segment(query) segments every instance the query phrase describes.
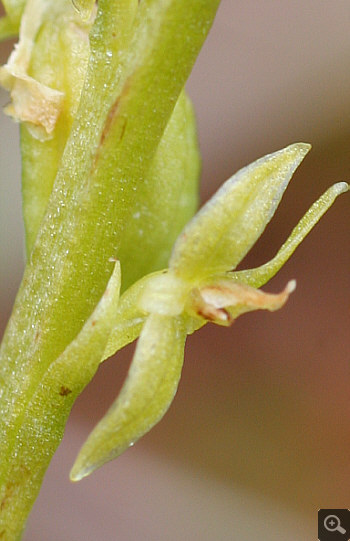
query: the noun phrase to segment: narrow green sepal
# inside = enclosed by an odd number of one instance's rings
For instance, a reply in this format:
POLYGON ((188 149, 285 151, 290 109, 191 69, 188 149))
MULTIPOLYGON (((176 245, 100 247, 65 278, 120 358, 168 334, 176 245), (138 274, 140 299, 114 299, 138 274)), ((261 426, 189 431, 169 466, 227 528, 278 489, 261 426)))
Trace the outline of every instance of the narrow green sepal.
POLYGON ((260 287, 269 281, 280 269, 286 262, 304 239, 317 223, 326 211, 330 208, 337 197, 341 194, 349 191, 349 185, 345 182, 339 182, 330 187, 309 209, 299 222, 273 259, 262 266, 252 269, 234 272, 229 274, 236 280, 254 287, 260 287))
POLYGON ((147 432, 162 418, 170 405, 176 392, 182 369, 186 331, 184 323, 181 317, 176 318, 152 314, 147 320, 142 331, 127 379, 116 401, 90 435, 80 452, 70 474, 71 480, 77 481, 88 475, 108 461, 118 456, 147 432))

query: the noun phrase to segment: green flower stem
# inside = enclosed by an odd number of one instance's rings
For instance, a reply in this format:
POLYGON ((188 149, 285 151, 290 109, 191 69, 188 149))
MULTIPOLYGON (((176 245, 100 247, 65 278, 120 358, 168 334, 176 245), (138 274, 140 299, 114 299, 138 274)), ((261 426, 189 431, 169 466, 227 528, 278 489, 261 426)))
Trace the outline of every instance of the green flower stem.
MULTIPOLYGON (((45 216, 32 250, 1 349, 0 368, 0 422, 1 438, 0 502, 3 509, 22 509, 17 514, 2 512, 0 529, 3 539, 16 539, 23 527, 23 522, 36 496, 45 469, 56 447, 68 413, 68 407, 62 416, 52 417, 52 430, 46 431, 47 418, 39 416, 33 437, 29 438, 25 427, 30 427, 31 403, 41 395, 38 390, 57 360, 80 333, 105 291, 113 266, 109 259, 118 256, 124 227, 132 213, 138 187, 148 170, 178 98, 212 22, 219 4, 218 0, 189 2, 185 0, 144 0, 140 2, 99 0, 97 17, 91 33, 91 54, 79 110, 66 146, 45 216), (39 450, 42 458, 33 463, 32 458, 39 450)), ((42 395, 44 412, 51 395, 42 395)), ((93 357, 99 361, 102 356, 102 347, 93 357)))
POLYGON ((9 455, 2 456, 2 465, 7 471, 7 481, 2 487, 1 498, 0 539, 10 540, 17 539, 20 535, 33 502, 33 497, 40 489, 42 478, 53 455, 63 436, 64 427, 74 401, 96 372, 100 357, 103 353, 106 341, 115 320, 115 307, 118 301, 120 282, 120 266, 117 264, 104 295, 94 311, 78 335, 58 358, 53 361, 32 393, 22 417, 14 452, 15 460, 9 455))
MULTIPOLYGON (((58 120, 50 137, 41 130, 38 137, 38 128, 29 122, 23 123, 21 131, 22 176, 23 212, 25 225, 27 254, 29 258, 42 220, 44 216, 65 145, 79 104, 82 86, 85 77, 90 46, 87 34, 92 20, 84 24, 70 0, 63 0, 58 4, 53 0, 47 0, 49 5, 43 13, 41 25, 33 21, 31 6, 37 16, 37 9, 33 2, 38 2, 42 7, 42 0, 31 0, 22 19, 20 42, 23 50, 23 40, 28 41, 30 35, 33 49, 26 75, 46 88, 58 90, 64 98, 61 105, 58 120), (33 30, 33 24, 37 25, 40 31, 33 30)), ((141 275, 163 267, 167 262, 172 245, 181 229, 194 214, 197 204, 197 188, 199 172, 199 155, 193 111, 190 101, 182 91, 151 162, 147 173, 139 184, 133 207, 132 221, 125 228, 118 251, 118 256, 123 266, 123 290, 141 275), (141 242, 144 250, 138 249, 141 242)), ((133 19, 135 4, 131 2, 129 14, 133 19)))

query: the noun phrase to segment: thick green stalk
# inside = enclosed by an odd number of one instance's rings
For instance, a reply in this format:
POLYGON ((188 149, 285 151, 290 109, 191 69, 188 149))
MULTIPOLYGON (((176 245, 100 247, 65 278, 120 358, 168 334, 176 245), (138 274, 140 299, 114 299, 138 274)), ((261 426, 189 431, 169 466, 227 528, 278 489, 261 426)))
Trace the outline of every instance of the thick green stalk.
MULTIPOLYGON (((30 122, 23 123, 21 131, 22 177, 23 211, 25 225, 27 257, 31 253, 40 225, 43 219, 66 142, 76 115, 86 71, 89 52, 88 32, 92 22, 83 22, 70 0, 61 0, 59 5, 53 0, 48 0, 50 9, 46 9, 41 26, 34 39, 34 44, 27 72, 28 76, 46 87, 59 91, 64 95, 58 120, 51 135, 39 139, 30 122)), ((193 113, 189 101, 182 93, 168 123, 148 171, 137 191, 132 219, 125 230, 118 256, 123 265, 123 284, 124 288, 142 275, 166 265, 175 238, 196 210, 199 156, 193 113), (144 249, 139 249, 140 241, 144 249)), ((135 2, 130 2, 130 15, 134 14, 135 2)))
MULTIPOLYGON (((79 335, 106 288, 112 269, 111 258, 118 257, 125 225, 134 211, 133 206, 138 191, 152 162, 177 100, 218 8, 218 0, 189 2, 185 0, 144 0, 139 6, 137 2, 100 0, 98 15, 91 34, 91 55, 79 110, 63 156, 46 213, 34 245, 1 349, 0 380, 1 390, 0 419, 1 441, 0 499, 2 510, 0 533, 5 540, 16 539, 23 527, 23 522, 35 498, 44 472, 59 440, 56 435, 64 425, 69 408, 59 418, 51 418, 57 430, 45 432, 46 426, 40 407, 30 408, 42 381, 72 341, 79 335), (16 508, 16 515, 7 511, 16 508)), ((101 352, 96 351, 96 360, 101 359, 101 352)))
POLYGON ((118 263, 104 295, 76 338, 51 364, 30 395, 27 406, 22 413, 21 423, 18 430, 15 461, 10 454, 2 456, 2 468, 6 469, 6 480, 2 486, 0 524, 0 539, 8 541, 19 538, 29 512, 33 503, 33 499, 40 489, 42 478, 53 455, 63 436, 65 423, 74 401, 96 372, 99 364, 99 356, 103 354, 105 344, 116 317, 115 306, 118 302, 120 283, 120 267, 118 263))

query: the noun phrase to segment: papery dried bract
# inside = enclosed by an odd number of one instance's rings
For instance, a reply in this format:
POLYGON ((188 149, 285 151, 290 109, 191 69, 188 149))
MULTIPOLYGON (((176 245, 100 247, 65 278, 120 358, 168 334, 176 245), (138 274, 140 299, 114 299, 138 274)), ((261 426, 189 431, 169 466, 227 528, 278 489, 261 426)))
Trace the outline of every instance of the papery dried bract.
POLYGON ((7 64, 0 68, 0 83, 11 92, 12 103, 4 110, 17 121, 27 122, 36 137, 43 140, 51 135, 53 131, 62 107, 64 94, 57 90, 50 88, 29 76, 28 71, 34 41, 43 20, 48 3, 41 0, 28 0, 21 23, 19 42, 9 59, 7 64))

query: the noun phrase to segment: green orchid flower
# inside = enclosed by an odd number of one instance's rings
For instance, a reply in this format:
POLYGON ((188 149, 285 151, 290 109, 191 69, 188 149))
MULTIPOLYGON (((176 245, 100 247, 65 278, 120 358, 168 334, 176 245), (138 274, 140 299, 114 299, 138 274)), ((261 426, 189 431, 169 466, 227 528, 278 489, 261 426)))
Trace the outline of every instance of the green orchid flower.
POLYGON ((90 435, 82 449, 71 472, 71 479, 77 481, 120 454, 147 432, 162 418, 174 398, 181 374, 186 336, 209 322, 228 326, 242 313, 258 309, 276 310, 282 307, 295 287, 295 281, 290 281, 281 293, 271 294, 255 289, 268 281, 283 265, 339 194, 348 190, 349 186, 344 182, 337 183, 318 199, 294 229, 286 242, 271 261, 258 268, 244 271, 234 270, 262 233, 272 217, 295 170, 310 149, 310 145, 299 143, 264 157, 244 168, 228 180, 188 224, 176 241, 167 269, 142 278, 123 294, 118 305, 116 323, 110 335, 103 357, 107 358, 128 343, 140 336, 127 379, 118 398, 90 435))

